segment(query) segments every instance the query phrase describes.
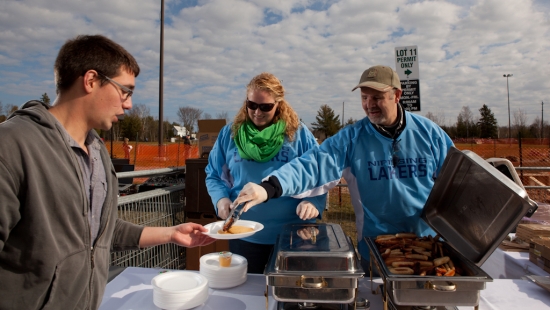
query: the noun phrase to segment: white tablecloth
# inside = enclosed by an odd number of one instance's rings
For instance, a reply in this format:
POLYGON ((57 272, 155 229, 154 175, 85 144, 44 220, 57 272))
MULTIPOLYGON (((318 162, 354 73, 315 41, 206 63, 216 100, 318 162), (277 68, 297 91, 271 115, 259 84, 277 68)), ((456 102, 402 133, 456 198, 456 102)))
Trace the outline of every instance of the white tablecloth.
POLYGON ((529 253, 527 252, 504 251, 498 248, 493 253, 481 267, 482 269, 494 279, 521 279, 526 275, 530 275, 549 276, 550 274, 529 260, 529 253))
MULTIPOLYGON (((151 284, 151 279, 160 273, 161 269, 155 269, 128 267, 107 285, 103 299, 99 309, 105 310, 124 309, 160 309, 153 304, 153 288, 151 284)), ((264 293, 266 286, 266 279, 264 275, 249 274, 245 283, 237 287, 228 289, 209 289, 209 299, 202 305, 193 309, 223 310, 266 309, 266 300, 264 293)))
MULTIPOLYGON (((485 289, 481 291, 480 305, 479 309, 484 310, 550 309, 550 293, 532 282, 520 279, 495 279, 494 282, 488 282, 485 289)), ((162 270, 129 267, 107 285, 100 309, 104 310, 123 309, 158 309, 153 303, 153 290, 150 283, 152 278, 162 270)), ((207 309, 212 310, 241 310, 245 309, 254 310, 266 309, 266 299, 264 295, 266 288, 265 276, 249 274, 246 283, 234 288, 221 290, 217 289, 209 289, 209 298, 204 304, 194 309, 199 310, 207 309)), ((371 301, 371 310, 378 310, 383 308, 381 295, 372 295, 371 290, 370 279, 361 279, 359 289, 359 295, 371 301)), ((270 295, 268 310, 276 310, 276 303, 270 295)), ((467 309, 474 309, 471 307, 459 307, 460 310, 467 309)), ((380 283, 382 279, 376 279, 374 283, 380 283)))

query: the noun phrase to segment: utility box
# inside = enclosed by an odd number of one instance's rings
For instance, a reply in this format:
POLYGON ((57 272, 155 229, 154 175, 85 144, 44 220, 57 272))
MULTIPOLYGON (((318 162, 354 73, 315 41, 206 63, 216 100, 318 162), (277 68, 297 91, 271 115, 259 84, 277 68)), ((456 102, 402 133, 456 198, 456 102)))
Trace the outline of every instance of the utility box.
POLYGON ((209 119, 207 120, 198 120, 199 131, 197 136, 198 142, 199 157, 204 158, 209 154, 217 138, 220 131, 226 124, 226 119, 209 119))
MULTIPOLYGON (((115 170, 115 172, 127 172, 134 171, 134 165, 129 164, 129 159, 113 159, 115 158, 111 159, 115 170)), ((123 178, 118 180, 120 185, 132 184, 133 182, 133 178, 123 178)))
MULTIPOLYGON (((203 255, 211 253, 225 251, 229 251, 229 245, 228 240, 218 240, 206 246, 201 246, 190 248, 186 248, 186 270, 200 270, 200 259, 203 255)), ((186 217, 185 222, 191 222, 199 224, 204 225, 218 221, 218 218, 213 214, 199 214, 191 212, 186 212, 186 217)))

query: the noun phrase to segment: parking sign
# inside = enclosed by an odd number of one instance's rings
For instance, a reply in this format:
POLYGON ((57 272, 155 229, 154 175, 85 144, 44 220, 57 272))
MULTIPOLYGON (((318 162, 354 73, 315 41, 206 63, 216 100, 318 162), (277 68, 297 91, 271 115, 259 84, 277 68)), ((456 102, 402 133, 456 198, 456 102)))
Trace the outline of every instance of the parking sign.
POLYGON ((395 48, 396 62, 396 71, 398 74, 400 79, 402 90, 402 95, 400 99, 400 102, 406 110, 413 111, 421 111, 420 98, 419 67, 418 48, 415 44, 415 46, 397 47, 395 48))

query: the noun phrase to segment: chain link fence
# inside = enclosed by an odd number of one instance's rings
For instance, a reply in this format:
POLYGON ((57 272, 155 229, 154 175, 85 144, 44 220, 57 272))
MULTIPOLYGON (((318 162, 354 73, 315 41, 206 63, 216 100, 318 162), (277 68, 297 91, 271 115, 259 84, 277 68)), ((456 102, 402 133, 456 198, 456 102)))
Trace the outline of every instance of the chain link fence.
MULTIPOLYGON (((460 150, 469 150, 474 152, 481 157, 485 159, 494 158, 506 158, 514 165, 530 198, 541 204, 546 204, 550 203, 550 139, 473 139, 469 140, 461 139, 455 141, 455 146, 460 150)), ((334 223, 341 225, 345 233, 350 236, 356 244, 357 234, 355 226, 355 216, 349 193, 347 186, 342 178, 342 183, 330 191, 328 195, 327 207, 324 213, 321 222, 334 223)))
MULTIPOLYGON (((457 148, 461 150, 469 150, 474 152, 485 159, 494 158, 506 158, 514 165, 531 199, 544 204, 550 203, 550 139, 471 139, 454 141, 457 148)), ((168 226, 183 223, 183 186, 177 185, 172 187, 121 197, 119 201, 119 217, 138 224, 157 226, 168 226)), ((143 143, 134 143, 130 158, 130 163, 135 165, 135 170, 142 170, 184 166, 186 158, 199 158, 197 144, 187 145, 177 142, 163 145, 159 152, 158 145, 143 143)), ((162 268, 185 269, 185 249, 174 245, 163 245, 139 251, 132 251, 112 253, 112 265, 127 266, 158 267, 162 268)), ((346 183, 342 183, 329 192, 327 204, 321 222, 334 223, 341 225, 345 233, 356 243, 355 215, 346 183)), ((112 144, 108 141, 106 145, 114 158, 124 158, 122 142, 112 144)), ((124 173, 121 176, 132 176, 124 173)), ((134 177, 135 182, 141 180, 134 177)))
MULTIPOLYGON (((133 149, 130 151, 129 164, 134 165, 134 171, 173 167, 179 167, 185 165, 185 160, 189 158, 199 158, 197 141, 193 139, 191 146, 180 141, 172 142, 164 144, 160 147, 158 143, 148 142, 129 142, 133 149)), ((123 146, 121 141, 106 141, 105 145, 110 154, 112 159, 124 159, 125 157, 123 146)))
MULTIPOLYGON (((124 220, 137 224, 147 226, 158 226, 165 227, 177 225, 184 222, 184 185, 178 185, 119 197, 118 208, 118 217, 124 220)), ((141 250, 137 250, 114 252, 111 253, 111 266, 128 267, 162 268, 165 269, 185 269, 185 248, 170 243, 151 247, 141 250)))

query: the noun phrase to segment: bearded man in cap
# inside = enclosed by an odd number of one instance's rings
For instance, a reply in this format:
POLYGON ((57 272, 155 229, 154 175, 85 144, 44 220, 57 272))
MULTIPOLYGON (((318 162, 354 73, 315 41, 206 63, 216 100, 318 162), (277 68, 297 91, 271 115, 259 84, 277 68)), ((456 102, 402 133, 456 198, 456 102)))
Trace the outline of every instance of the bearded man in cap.
POLYGON ((405 111, 399 102, 402 93, 399 75, 392 69, 386 66, 374 66, 363 72, 358 85, 352 91, 360 88, 362 106, 367 116, 354 124, 346 126, 335 135, 324 141, 319 148, 313 149, 273 172, 260 184, 248 183, 242 190, 233 205, 248 201, 244 208, 246 210, 269 199, 284 196, 291 196, 298 198, 314 194, 323 194, 338 184, 342 176, 346 180, 356 215, 356 226, 358 234, 358 247, 363 268, 368 271, 369 261, 369 250, 363 237, 372 237, 383 234, 393 234, 401 232, 415 232, 419 237, 435 233, 421 218, 422 210, 444 161, 448 151, 453 143, 447 134, 436 124, 424 117, 405 111))

